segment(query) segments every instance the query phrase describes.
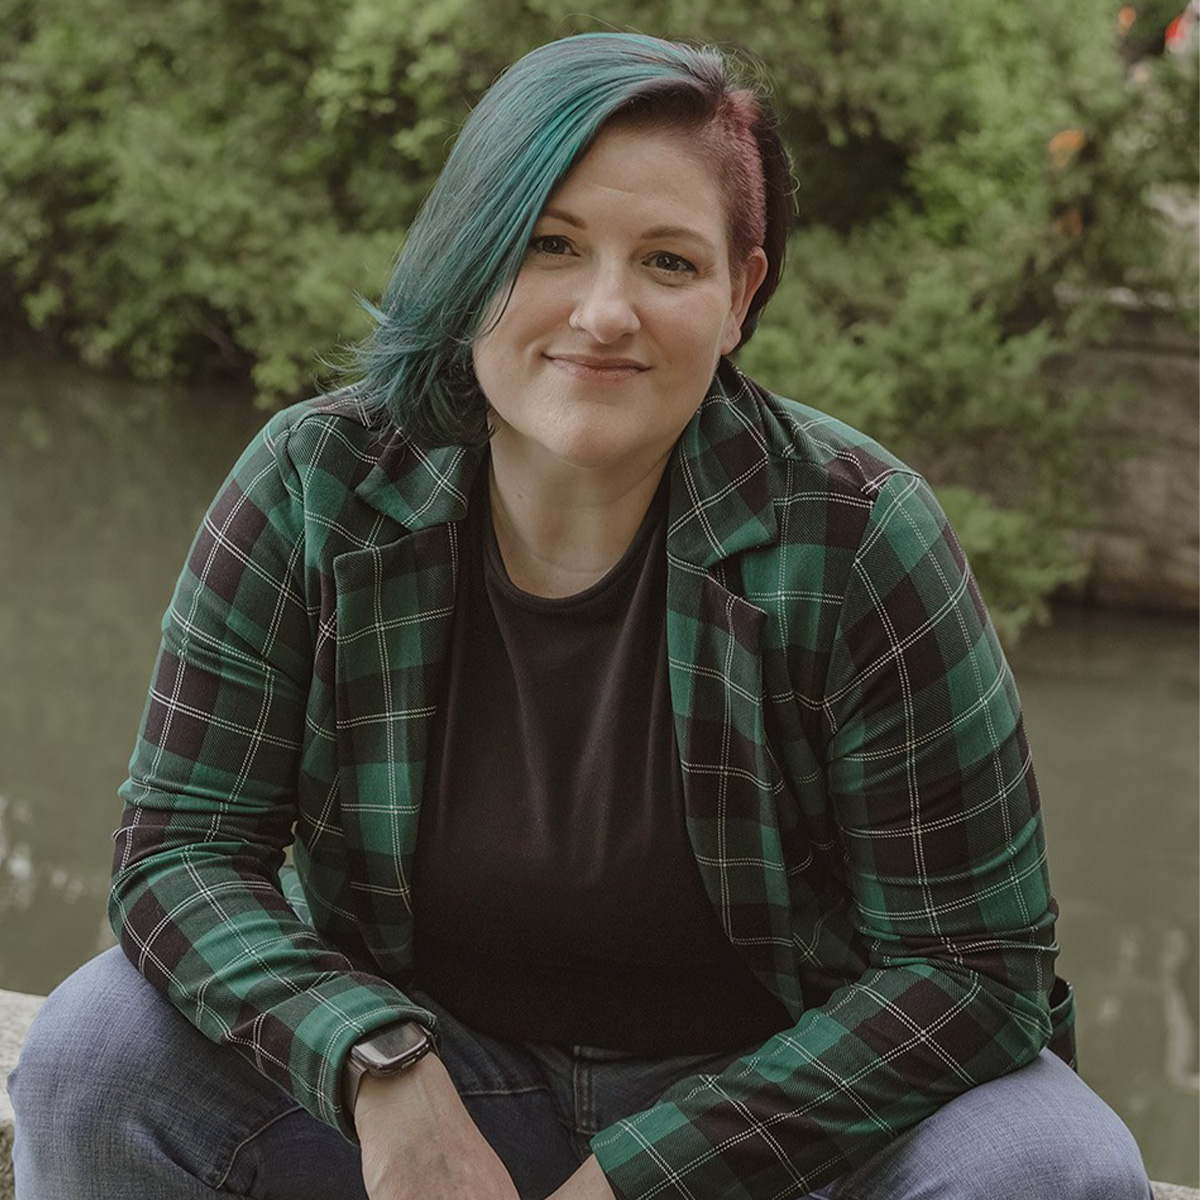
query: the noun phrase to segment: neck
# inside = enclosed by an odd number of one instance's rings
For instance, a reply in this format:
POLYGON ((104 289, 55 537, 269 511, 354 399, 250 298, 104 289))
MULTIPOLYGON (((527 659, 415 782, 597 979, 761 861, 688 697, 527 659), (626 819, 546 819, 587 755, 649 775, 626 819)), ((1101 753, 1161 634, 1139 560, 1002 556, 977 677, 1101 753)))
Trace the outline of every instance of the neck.
POLYGON ((632 541, 652 501, 666 465, 667 456, 626 474, 600 473, 568 467, 556 472, 532 471, 493 442, 489 486, 496 539, 509 579, 524 591, 547 598, 575 595, 597 582, 620 560, 632 541))

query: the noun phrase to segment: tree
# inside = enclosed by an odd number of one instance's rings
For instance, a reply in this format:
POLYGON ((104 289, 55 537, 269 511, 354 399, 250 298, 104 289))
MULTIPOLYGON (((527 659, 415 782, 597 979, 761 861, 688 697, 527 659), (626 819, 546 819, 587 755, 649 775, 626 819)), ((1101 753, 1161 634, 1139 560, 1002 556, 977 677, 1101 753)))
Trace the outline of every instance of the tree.
MULTIPOLYGON (((604 25, 744 47, 773 82, 800 180, 798 226, 789 248, 792 267, 743 363, 766 384, 863 427, 931 476, 952 515, 1003 627, 1013 633, 1074 568, 1061 531, 1084 518, 1086 495, 1078 480, 1099 395, 1058 385, 1046 362, 1104 334, 1109 289, 1117 286, 1194 313, 1190 264, 1175 264, 1157 201, 1163 187, 1195 187, 1195 62, 1151 60, 1134 86, 1120 51, 1116 6, 1089 0, 947 6, 934 0, 762 0, 752 8, 702 0, 613 0, 604 25)), ((313 0, 0 0, 0 291, 18 296, 28 323, 97 366, 115 364, 152 377, 227 369, 252 375, 261 399, 275 404, 312 388, 316 367, 366 330, 352 295, 377 295, 391 260, 471 104, 503 66, 537 43, 600 24, 560 0, 357 0, 333 8, 313 0)))

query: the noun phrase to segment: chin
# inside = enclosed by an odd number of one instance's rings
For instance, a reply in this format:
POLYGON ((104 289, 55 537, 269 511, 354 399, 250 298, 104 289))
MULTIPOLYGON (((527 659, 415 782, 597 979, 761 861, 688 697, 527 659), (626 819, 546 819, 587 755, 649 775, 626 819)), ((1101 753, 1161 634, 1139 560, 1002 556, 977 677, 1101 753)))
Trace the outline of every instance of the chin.
POLYGON ((621 419, 622 415, 610 408, 580 412, 574 404, 569 411, 558 414, 558 419, 546 419, 550 415, 543 412, 541 420, 516 423, 502 423, 497 435, 506 434, 512 445, 525 447, 524 453, 532 455, 532 461, 549 459, 581 469, 597 469, 615 465, 649 448, 648 431, 637 428, 636 423, 621 419))
POLYGON ((544 447, 556 459, 566 465, 585 470, 600 470, 616 466, 636 456, 641 446, 609 438, 581 435, 574 438, 560 439, 544 447))

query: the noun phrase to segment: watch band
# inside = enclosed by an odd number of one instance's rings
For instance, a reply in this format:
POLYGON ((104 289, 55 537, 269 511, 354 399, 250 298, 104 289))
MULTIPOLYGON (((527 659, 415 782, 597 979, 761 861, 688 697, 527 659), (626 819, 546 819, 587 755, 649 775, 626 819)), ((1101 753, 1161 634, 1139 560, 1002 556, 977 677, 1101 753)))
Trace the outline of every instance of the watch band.
POLYGON ((366 1074, 383 1077, 399 1073, 412 1066, 427 1054, 436 1051, 434 1039, 430 1031, 416 1021, 407 1020, 372 1032, 353 1045, 346 1057, 343 1072, 343 1101, 349 1114, 353 1114, 361 1081, 366 1074))

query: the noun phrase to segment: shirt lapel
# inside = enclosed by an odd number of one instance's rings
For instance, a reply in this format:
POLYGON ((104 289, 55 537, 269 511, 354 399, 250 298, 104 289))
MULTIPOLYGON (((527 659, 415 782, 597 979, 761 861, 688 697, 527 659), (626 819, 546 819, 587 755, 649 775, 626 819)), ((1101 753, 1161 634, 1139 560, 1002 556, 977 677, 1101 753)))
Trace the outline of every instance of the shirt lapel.
POLYGON ((726 363, 701 407, 681 439, 672 464, 670 523, 668 537, 668 645, 670 680, 689 834, 705 888, 728 936, 758 976, 794 1013, 799 1007, 788 887, 776 807, 784 783, 768 748, 765 727, 761 642, 767 615, 727 586, 727 562, 733 555, 775 543, 778 536, 772 493, 772 459, 753 387, 726 363))
POLYGON ((364 937, 381 964, 399 973, 411 967, 412 917, 412 870, 431 719, 440 703, 460 566, 458 521, 465 515, 471 481, 484 453, 456 447, 426 451, 395 432, 356 493, 379 514, 375 544, 337 556, 333 563, 336 588, 336 707, 341 806, 353 866, 351 883, 364 937))

